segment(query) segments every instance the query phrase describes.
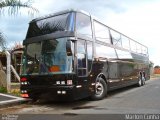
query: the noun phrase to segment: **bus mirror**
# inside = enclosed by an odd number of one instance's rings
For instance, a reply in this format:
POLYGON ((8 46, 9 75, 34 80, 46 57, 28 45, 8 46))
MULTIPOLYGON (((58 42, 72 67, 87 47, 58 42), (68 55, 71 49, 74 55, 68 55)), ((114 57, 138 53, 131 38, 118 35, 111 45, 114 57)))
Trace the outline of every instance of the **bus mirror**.
POLYGON ((71 43, 72 42, 68 41, 66 43, 66 48, 67 56, 72 56, 72 54, 71 43))

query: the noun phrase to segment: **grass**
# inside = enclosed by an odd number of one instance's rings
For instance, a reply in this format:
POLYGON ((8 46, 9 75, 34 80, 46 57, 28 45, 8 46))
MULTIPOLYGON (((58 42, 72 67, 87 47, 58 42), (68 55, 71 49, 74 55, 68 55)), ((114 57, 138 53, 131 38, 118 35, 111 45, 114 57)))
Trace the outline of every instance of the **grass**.
POLYGON ((156 78, 154 77, 160 77, 160 74, 154 74, 150 76, 152 77, 156 78))
POLYGON ((0 93, 9 94, 11 95, 20 97, 21 95, 19 83, 12 83, 11 86, 11 88, 10 92, 8 92, 6 87, 4 87, 0 86, 0 93))
MULTIPOLYGON (((18 96, 19 98, 20 94, 20 90, 18 89, 11 89, 10 93, 9 94, 16 96, 18 96)), ((0 93, 6 93, 7 94, 8 93, 6 88, 4 87, 0 87, 0 93)))

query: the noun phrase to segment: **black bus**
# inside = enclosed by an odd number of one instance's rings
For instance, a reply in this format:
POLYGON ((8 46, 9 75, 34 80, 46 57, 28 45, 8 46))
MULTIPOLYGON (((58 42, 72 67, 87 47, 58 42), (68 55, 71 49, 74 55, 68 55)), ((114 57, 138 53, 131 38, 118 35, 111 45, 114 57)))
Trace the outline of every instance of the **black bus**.
POLYGON ((34 19, 30 22, 27 34, 25 39, 23 42, 24 46, 24 54, 22 62, 21 87, 21 95, 22 97, 35 99, 48 97, 52 99, 59 100, 74 100, 89 97, 94 100, 98 100, 102 99, 106 96, 108 91, 127 86, 135 84, 138 86, 143 86, 146 80, 150 78, 149 69, 149 61, 148 48, 140 43, 113 29, 109 27, 102 23, 94 17, 84 11, 76 10, 71 9, 55 13, 47 16, 34 19))

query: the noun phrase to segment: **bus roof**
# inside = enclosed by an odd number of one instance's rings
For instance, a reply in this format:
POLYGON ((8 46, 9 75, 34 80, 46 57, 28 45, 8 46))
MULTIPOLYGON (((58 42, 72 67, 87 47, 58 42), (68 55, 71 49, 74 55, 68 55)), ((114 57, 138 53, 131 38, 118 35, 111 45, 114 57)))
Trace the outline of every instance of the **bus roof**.
POLYGON ((71 12, 79 12, 89 16, 94 20, 95 20, 106 26, 110 29, 124 36, 133 41, 146 48, 147 50, 147 54, 148 52, 148 47, 133 39, 118 31, 110 27, 102 22, 100 21, 102 20, 100 20, 96 17, 93 15, 92 15, 89 13, 83 10, 75 9, 68 9, 64 10, 50 14, 40 17, 33 19, 30 23, 41 20, 52 17, 63 14, 71 12))
POLYGON ((55 16, 67 13, 72 12, 80 12, 89 16, 92 16, 90 14, 82 10, 74 9, 69 9, 65 10, 57 12, 50 14, 40 17, 34 19, 30 22, 33 22, 41 20, 55 16))

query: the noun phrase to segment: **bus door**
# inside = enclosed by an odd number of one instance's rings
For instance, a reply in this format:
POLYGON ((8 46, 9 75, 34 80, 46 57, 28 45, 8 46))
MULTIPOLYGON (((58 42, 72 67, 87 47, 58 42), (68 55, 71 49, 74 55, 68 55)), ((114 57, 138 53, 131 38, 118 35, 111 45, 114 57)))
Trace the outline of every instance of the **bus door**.
POLYGON ((76 63, 77 67, 77 71, 78 81, 77 81, 79 86, 81 86, 85 89, 89 88, 88 87, 88 80, 89 82, 87 75, 88 77, 88 62, 87 57, 88 59, 87 52, 87 46, 86 41, 82 40, 78 40, 77 43, 77 52, 76 56, 77 60, 77 65, 76 63))

